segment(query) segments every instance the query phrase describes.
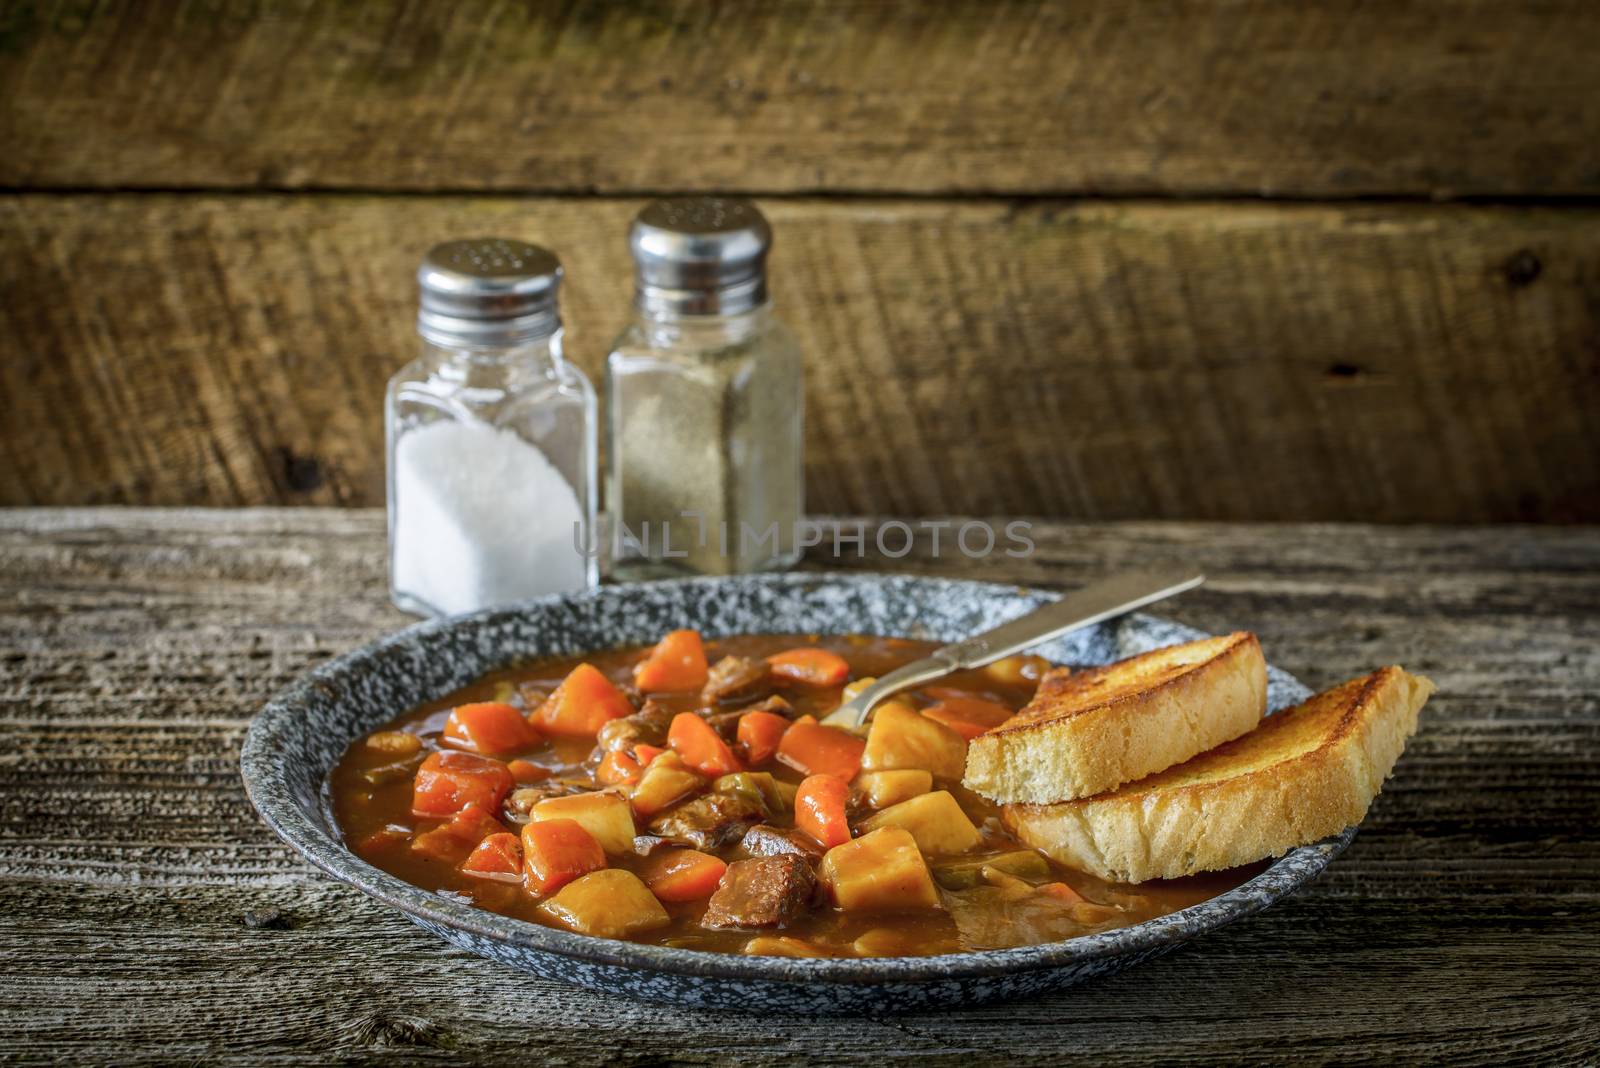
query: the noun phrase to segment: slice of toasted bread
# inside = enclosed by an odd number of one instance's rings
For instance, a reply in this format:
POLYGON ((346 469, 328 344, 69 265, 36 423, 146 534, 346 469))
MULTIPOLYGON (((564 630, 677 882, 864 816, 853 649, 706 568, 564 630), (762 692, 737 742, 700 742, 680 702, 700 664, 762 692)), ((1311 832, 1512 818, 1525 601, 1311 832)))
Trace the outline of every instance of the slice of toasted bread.
POLYGON ((1001 803, 1066 801, 1097 794, 1179 763, 1254 728, 1266 709, 1266 666, 1256 636, 1241 632, 1167 647, 1101 667, 1070 673, 1060 669, 1046 674, 1033 700, 1012 718, 969 743, 964 786, 1001 803))
POLYGON ((1248 734, 1175 767, 1097 797, 1050 805, 1012 805, 1002 810, 1004 823, 1019 839, 1063 863, 1111 881, 1136 883, 1234 867, 1313 842, 1361 821, 1416 727, 1419 711, 1435 687, 1431 681, 1393 666, 1345 683, 1298 706, 1272 715, 1248 734))

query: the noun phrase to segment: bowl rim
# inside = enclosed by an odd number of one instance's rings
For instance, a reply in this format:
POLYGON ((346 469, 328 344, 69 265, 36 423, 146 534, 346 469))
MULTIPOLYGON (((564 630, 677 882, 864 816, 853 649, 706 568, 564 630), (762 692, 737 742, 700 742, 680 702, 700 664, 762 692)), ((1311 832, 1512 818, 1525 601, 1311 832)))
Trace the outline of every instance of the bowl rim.
MULTIPOLYGON (((1135 925, 1044 944, 917 957, 798 959, 734 954, 642 944, 570 932, 495 913, 410 884, 360 859, 335 835, 329 834, 294 800, 289 780, 290 749, 305 702, 324 684, 362 669, 396 649, 423 645, 446 634, 485 627, 499 620, 576 603, 633 596, 638 590, 670 587, 772 585, 878 586, 887 583, 962 591, 981 597, 1056 597, 1060 592, 1027 585, 880 572, 795 572, 719 578, 689 578, 609 585, 415 623, 320 664, 279 692, 252 717, 238 758, 249 801, 269 828, 317 869, 420 922, 521 949, 570 958, 579 962, 703 979, 811 984, 874 984, 976 979, 1066 967, 1162 950, 1257 913, 1313 880, 1354 839, 1357 827, 1288 851, 1256 876, 1214 898, 1135 925)), ((1145 613, 1133 614, 1191 639, 1206 636, 1198 629, 1145 613)), ((1273 667, 1276 676, 1307 696, 1303 683, 1273 667)))

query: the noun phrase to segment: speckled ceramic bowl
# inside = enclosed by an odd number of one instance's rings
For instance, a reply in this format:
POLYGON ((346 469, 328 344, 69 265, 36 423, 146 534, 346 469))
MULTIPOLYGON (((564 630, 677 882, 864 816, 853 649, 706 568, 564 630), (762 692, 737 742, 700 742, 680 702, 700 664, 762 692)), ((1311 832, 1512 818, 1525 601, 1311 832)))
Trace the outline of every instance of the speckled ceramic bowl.
MULTIPOLYGON (((466 949, 539 975, 647 999, 734 1008, 820 1013, 906 1011, 1027 996, 1106 974, 1162 954, 1197 936, 1262 909, 1311 880, 1352 838, 1355 830, 1293 851, 1238 889, 1179 912, 1131 927, 1052 944, 933 957, 800 960, 715 954, 582 936, 507 918, 416 888, 359 860, 341 843, 331 813, 327 776, 349 741, 408 708, 458 689, 490 671, 538 658, 653 641, 668 629, 691 625, 709 636, 766 632, 855 632, 951 640, 984 630, 1052 599, 1049 593, 998 585, 900 576, 798 574, 617 586, 413 626, 322 666, 264 707, 248 731, 240 761, 250 798, 270 826, 316 866, 408 915, 416 924, 466 949)), ((1072 634, 1040 650, 1051 659, 1076 664, 1099 663, 1200 636, 1194 629, 1136 614, 1072 634)), ((1269 704, 1274 710, 1304 699, 1308 691, 1291 676, 1269 668, 1269 704)))

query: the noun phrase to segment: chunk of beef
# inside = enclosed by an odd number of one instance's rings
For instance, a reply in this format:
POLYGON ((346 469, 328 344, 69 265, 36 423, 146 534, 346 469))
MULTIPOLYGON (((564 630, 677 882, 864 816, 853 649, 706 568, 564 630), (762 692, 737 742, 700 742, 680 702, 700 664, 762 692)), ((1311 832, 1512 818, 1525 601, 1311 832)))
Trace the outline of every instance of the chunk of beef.
POLYGON ((717 712, 706 709, 701 709, 700 714, 725 742, 732 744, 736 741, 738 721, 745 714, 743 709, 721 712, 717 712))
POLYGON ((756 799, 740 795, 710 793, 680 804, 652 820, 648 828, 653 835, 689 841, 695 849, 713 850, 740 840, 748 828, 766 816, 765 807, 756 799))
POLYGON ((725 741, 731 744, 736 741, 738 722, 745 714, 756 711, 765 711, 790 719, 794 718, 794 708, 780 696, 774 695, 761 701, 725 711, 717 711, 711 708, 699 709, 699 714, 712 726, 725 741))
POLYGON ((607 722, 601 728, 597 735, 598 748, 602 751, 630 750, 640 743, 661 747, 665 746, 667 734, 674 712, 654 700, 646 700, 642 708, 636 713, 607 722))
POLYGON ((760 711, 772 713, 788 719, 795 719, 795 710, 789 702, 779 695, 771 695, 763 700, 741 708, 738 711, 740 715, 751 712, 760 711))
POLYGON ((741 848, 753 856, 796 855, 814 862, 820 861, 824 851, 806 835, 799 831, 779 828, 764 824, 760 824, 749 829, 741 841, 741 848))
POLYGON ((751 695, 768 682, 769 675, 768 666, 763 660, 734 656, 725 656, 710 668, 707 682, 702 691, 702 700, 713 703, 751 695))
POLYGON ((643 856, 649 856, 663 849, 676 848, 693 848, 693 843, 686 839, 649 834, 636 835, 633 841, 633 851, 637 854, 643 856))
POLYGON ((525 787, 514 790, 503 802, 501 814, 504 820, 516 825, 527 824, 532 807, 544 799, 589 792, 587 785, 571 780, 549 780, 534 787, 525 787))
POLYGON ((711 928, 772 928, 793 920, 803 913, 813 901, 816 889, 816 877, 811 864, 802 857, 791 854, 781 854, 734 862, 729 866, 711 899, 701 924, 711 928))

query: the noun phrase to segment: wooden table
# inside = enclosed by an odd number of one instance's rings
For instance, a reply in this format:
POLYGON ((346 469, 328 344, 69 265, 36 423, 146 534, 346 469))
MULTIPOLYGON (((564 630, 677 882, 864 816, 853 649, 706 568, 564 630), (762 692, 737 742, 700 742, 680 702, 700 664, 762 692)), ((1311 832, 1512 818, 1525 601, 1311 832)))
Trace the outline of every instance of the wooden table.
MULTIPOLYGON (((234 761, 249 716, 276 690, 318 662, 408 622, 386 603, 382 517, 375 511, 0 511, 0 1057, 135 1062, 186 1060, 323 1064, 337 1060, 554 1060, 585 1065, 675 1061, 1078 1061, 1103 1065, 1196 1059, 1230 1062, 1439 1060, 1544 1063, 1594 1059, 1600 1050, 1600 535, 1594 528, 1386 528, 1321 525, 1110 524, 1036 526, 1037 553, 1027 560, 932 559, 921 551, 893 564, 904 569, 1064 586, 1142 561, 1199 561, 1212 580, 1165 611, 1204 630, 1256 629, 1271 659, 1318 688, 1389 661, 1432 675, 1441 691, 1353 847, 1302 895, 1147 966, 1046 999, 931 1015, 846 1021, 704 1012, 647 1005, 544 982, 454 950, 303 863, 258 822, 243 793, 234 761)), ((878 567, 870 556, 824 566, 878 567)))

